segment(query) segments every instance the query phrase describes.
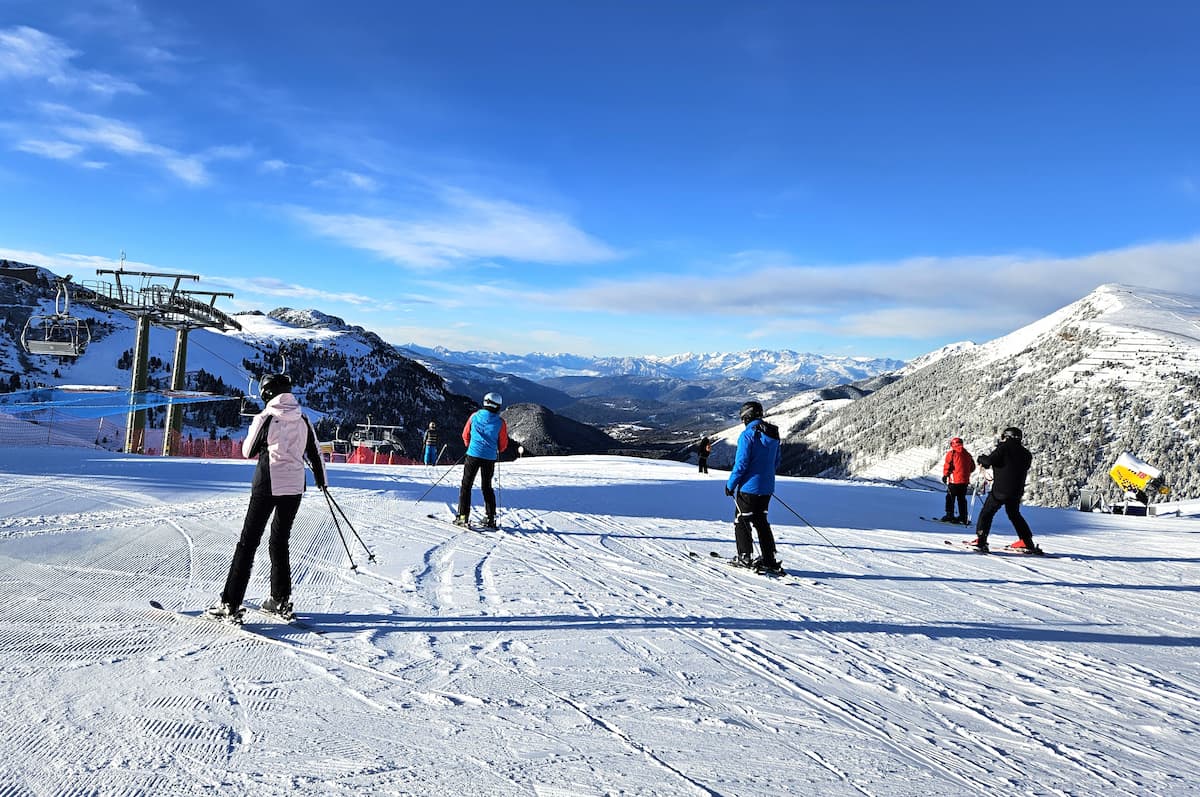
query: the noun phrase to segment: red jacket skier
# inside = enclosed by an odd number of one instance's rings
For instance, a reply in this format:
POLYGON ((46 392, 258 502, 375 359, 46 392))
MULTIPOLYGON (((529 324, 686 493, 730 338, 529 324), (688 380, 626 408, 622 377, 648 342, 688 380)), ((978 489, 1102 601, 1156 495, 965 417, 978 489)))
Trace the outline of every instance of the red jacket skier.
POLYGON ((976 466, 972 455, 966 450, 960 437, 953 437, 950 442, 950 449, 944 457, 942 482, 948 486, 945 498, 945 515, 940 519, 944 522, 962 523, 969 524, 966 495, 971 476, 976 466), (958 517, 954 513, 956 500, 957 501, 958 517))

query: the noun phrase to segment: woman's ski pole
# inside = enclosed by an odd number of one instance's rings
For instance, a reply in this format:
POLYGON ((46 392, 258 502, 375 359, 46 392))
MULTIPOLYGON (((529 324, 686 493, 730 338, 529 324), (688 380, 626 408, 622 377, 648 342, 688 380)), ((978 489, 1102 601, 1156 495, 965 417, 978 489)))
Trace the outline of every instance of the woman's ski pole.
MULTIPOLYGON (((361 538, 346 513, 329 493, 329 487, 324 487, 325 501, 329 503, 329 510, 334 519, 334 525, 337 529, 338 534, 342 539, 342 545, 346 545, 346 555, 350 556, 350 547, 346 543, 346 535, 342 534, 342 526, 337 521, 337 516, 341 515, 346 525, 367 554, 367 562, 374 562, 374 555, 361 538)), ((350 559, 350 569, 358 570, 354 564, 354 559, 350 559)))
POLYGON ((349 561, 351 570, 357 573, 357 565, 354 561, 349 547, 345 537, 341 529, 336 512, 334 510, 332 500, 329 494, 327 487, 320 488, 326 499, 330 509, 335 528, 342 542, 349 561))

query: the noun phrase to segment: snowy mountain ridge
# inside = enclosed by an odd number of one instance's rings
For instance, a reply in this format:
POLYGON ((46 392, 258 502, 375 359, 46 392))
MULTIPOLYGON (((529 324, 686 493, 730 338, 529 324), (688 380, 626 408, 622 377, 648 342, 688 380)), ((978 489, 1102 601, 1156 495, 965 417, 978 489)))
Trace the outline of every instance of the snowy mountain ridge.
POLYGON ((789 434, 785 462, 792 473, 897 480, 935 475, 949 437, 962 436, 972 452, 987 453, 1004 427, 1020 426, 1035 457, 1027 494, 1030 502, 1061 506, 1076 503, 1082 486, 1109 489, 1108 470, 1121 452, 1130 451, 1165 471, 1177 495, 1200 496, 1200 297, 1106 283, 1079 300, 1031 324, 992 341, 941 356, 862 399, 814 412, 807 402, 779 404, 768 413, 789 434))
POLYGON ((513 373, 534 380, 571 376, 607 377, 612 376, 636 376, 662 378, 703 379, 742 378, 771 383, 800 384, 808 386, 826 386, 855 381, 904 367, 904 361, 887 358, 823 355, 784 350, 757 349, 728 353, 685 353, 658 356, 624 357, 592 357, 570 354, 531 353, 523 355, 478 351, 454 351, 440 347, 430 348, 408 343, 403 348, 448 362, 513 373))
MULTIPOLYGON (((953 344, 914 361, 902 372, 871 380, 860 389, 789 391, 765 382, 759 395, 785 434, 785 473, 899 480, 932 475, 949 436, 960 435, 976 453, 989 449, 999 431, 1010 424, 1022 427, 1036 458, 1028 500, 1055 505, 1072 504, 1083 486, 1108 487, 1107 470, 1121 451, 1130 451, 1166 471, 1178 494, 1200 495, 1200 297, 1110 284, 1034 323, 985 344, 953 344)), ((270 313, 239 314, 242 332, 192 331, 188 389, 246 391, 248 378, 280 368, 285 358, 305 405, 330 424, 374 422, 409 426, 413 436, 431 420, 453 426, 469 413, 484 385, 502 390, 509 403, 530 402, 557 409, 567 403, 561 393, 513 375, 456 366, 457 374, 423 356, 419 363, 367 330, 318 311, 281 308, 270 313), (194 382, 205 372, 205 385, 194 382)), ((127 356, 133 341, 131 318, 79 305, 72 309, 93 326, 93 341, 85 355, 73 361, 25 354, 17 341, 24 318, 33 308, 52 309, 52 294, 25 279, 0 279, 0 295, 6 306, 0 338, 0 379, 9 390, 32 384, 128 384, 127 356)), ((705 430, 726 428, 710 462, 717 467, 728 464, 738 428, 730 426, 720 398, 702 425, 705 430)), ((152 386, 166 387, 174 334, 155 328, 151 334, 152 386)), ((682 386, 656 410, 650 400, 628 407, 627 424, 638 425, 648 410, 663 417, 698 389, 682 386)), ((729 355, 678 355, 674 361, 695 369, 755 361, 752 352, 729 355)), ((216 433, 241 423, 202 406, 191 426, 216 433)), ((761 352, 762 357, 800 362, 802 354, 761 352)), ((536 355, 568 364, 585 362, 567 355, 536 355)), ((602 426, 602 421, 566 412, 567 416, 602 426)), ((639 358, 648 363, 673 358, 639 358)))

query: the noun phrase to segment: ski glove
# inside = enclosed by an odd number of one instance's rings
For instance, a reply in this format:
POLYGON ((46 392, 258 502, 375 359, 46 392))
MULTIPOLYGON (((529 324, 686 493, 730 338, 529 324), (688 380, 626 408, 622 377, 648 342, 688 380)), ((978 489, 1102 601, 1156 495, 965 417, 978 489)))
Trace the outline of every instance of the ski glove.
POLYGON ((942 479, 943 484, 948 484, 948 482, 949 476, 943 476, 942 479))
POLYGON ((724 492, 725 490, 725 495, 729 497, 733 497, 735 495, 734 491, 727 486, 726 486, 724 492))

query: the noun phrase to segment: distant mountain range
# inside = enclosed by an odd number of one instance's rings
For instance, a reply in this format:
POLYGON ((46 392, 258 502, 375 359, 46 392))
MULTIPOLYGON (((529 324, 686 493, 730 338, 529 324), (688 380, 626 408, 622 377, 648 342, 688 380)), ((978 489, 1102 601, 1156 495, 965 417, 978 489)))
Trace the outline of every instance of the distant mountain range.
POLYGON ((430 348, 409 344, 401 348, 413 353, 414 358, 428 357, 450 365, 468 366, 512 374, 538 382, 567 377, 638 377, 689 380, 741 379, 774 384, 820 387, 851 382, 902 368, 905 363, 896 359, 818 355, 785 350, 751 350, 734 353, 688 353, 663 356, 621 357, 591 357, 578 355, 533 353, 521 355, 494 352, 454 351, 439 347, 430 348))
MULTIPOLYGON (((189 335, 188 388, 233 395, 253 389, 255 377, 287 367, 306 406, 323 416, 318 428, 325 437, 344 436, 358 424, 405 426, 400 436, 406 451, 415 452, 420 433, 431 419, 444 428, 457 427, 486 391, 501 391, 508 405, 532 405, 552 409, 554 417, 523 409, 533 420, 523 426, 547 422, 547 428, 532 434, 546 451, 573 451, 587 436, 576 429, 566 434, 572 420, 614 432, 621 448, 664 456, 679 448, 681 440, 728 425, 741 402, 751 395, 766 402, 791 394, 797 384, 870 374, 900 362, 761 351, 724 355, 679 355, 668 358, 594 358, 569 355, 526 355, 486 354, 390 345, 375 333, 315 309, 276 308, 269 313, 253 312, 236 315, 245 329, 224 334, 198 328, 189 335), (575 373, 538 382, 526 375, 575 373), (745 374, 771 375, 783 381, 762 381, 745 374), (555 429, 563 440, 550 440, 555 429), (519 373, 501 369, 517 365, 519 373)), ((128 385, 134 322, 127 316, 75 303, 71 310, 92 327, 92 344, 82 357, 71 359, 26 354, 18 343, 22 326, 32 313, 52 311, 54 274, 37 266, 7 262, 0 267, 0 389, 63 383, 128 385)), ((240 423, 233 403, 191 406, 184 417, 191 433, 211 435, 235 434, 240 423)), ((167 387, 174 342, 173 332, 152 330, 150 387, 167 387)), ((593 438, 584 447, 595 452, 604 438, 593 438)), ((451 455, 459 444, 451 440, 451 455)))
MULTIPOLYGON (((951 436, 962 436, 975 454, 987 452, 1004 426, 1021 426, 1035 458, 1027 496, 1034 503, 1072 505, 1083 486, 1109 488, 1107 470, 1124 450, 1162 469, 1178 493, 1200 496, 1200 297, 1108 284, 1035 323, 985 344, 956 343, 909 362, 760 351, 666 357, 604 358, 538 354, 518 356, 393 346, 371 332, 319 311, 288 309, 238 315, 244 331, 227 334, 195 329, 190 336, 187 388, 237 396, 253 386, 253 378, 287 366, 304 404, 316 412, 324 438, 345 435, 358 424, 399 425, 402 447, 415 455, 421 433, 431 419, 447 432, 451 461, 462 451, 456 433, 485 392, 504 393, 515 433, 530 454, 614 451, 685 459, 702 433, 719 436, 710 464, 718 468, 731 463, 738 405, 749 396, 762 401, 785 435, 785 474, 900 480, 932 476, 951 436)), ((72 303, 72 313, 89 321, 93 342, 79 359, 26 354, 19 344, 21 328, 31 313, 53 311, 51 274, 34 266, 0 263, 0 391, 59 384, 128 385, 134 321, 120 314, 72 303)), ((185 418, 191 432, 213 435, 240 433, 235 401, 191 406, 185 418)), ((164 388, 168 380, 174 335, 158 328, 151 333, 151 387, 164 388)))
POLYGON ((627 446, 650 446, 656 451, 679 452, 685 441, 722 428, 737 417, 737 409, 750 397, 766 403, 781 400, 801 389, 871 381, 904 366, 903 361, 883 358, 834 357, 785 351, 753 350, 729 354, 682 354, 660 357, 590 357, 568 354, 512 354, 427 348, 411 344, 400 349, 445 378, 455 390, 477 393, 497 384, 497 373, 505 373, 515 400, 541 404, 564 416, 601 428, 627 446))

